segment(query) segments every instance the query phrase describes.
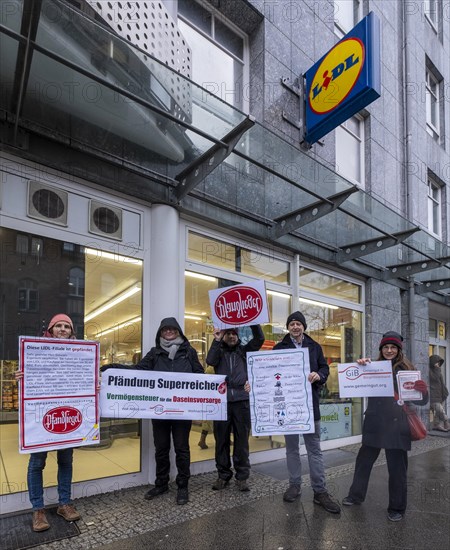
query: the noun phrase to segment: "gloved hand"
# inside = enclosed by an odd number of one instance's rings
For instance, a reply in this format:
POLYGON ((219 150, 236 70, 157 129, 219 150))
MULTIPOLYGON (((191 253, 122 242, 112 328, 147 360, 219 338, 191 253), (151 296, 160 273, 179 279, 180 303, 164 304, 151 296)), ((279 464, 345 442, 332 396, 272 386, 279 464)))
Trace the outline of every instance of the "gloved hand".
POLYGON ((426 384, 423 380, 416 380, 414 383, 414 390, 421 392, 424 396, 425 395, 428 393, 428 388, 426 384))
POLYGON ((111 364, 106 364, 100 367, 100 371, 103 372, 104 372, 109 369, 112 368, 124 369, 128 367, 127 366, 122 364, 116 363, 109 363, 111 364))

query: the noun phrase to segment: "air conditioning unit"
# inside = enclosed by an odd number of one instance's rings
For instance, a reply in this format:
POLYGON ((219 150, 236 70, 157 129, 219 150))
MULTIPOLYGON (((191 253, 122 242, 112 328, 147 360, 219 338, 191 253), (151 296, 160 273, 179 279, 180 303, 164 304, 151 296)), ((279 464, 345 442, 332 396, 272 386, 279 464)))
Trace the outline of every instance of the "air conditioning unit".
POLYGON ((28 217, 44 221, 61 226, 67 226, 68 193, 60 189, 49 186, 38 181, 29 180, 28 185, 28 192, 27 215, 28 217))
POLYGON ((99 235, 117 240, 122 240, 122 230, 123 214, 122 209, 108 205, 96 200, 90 200, 89 207, 89 232, 93 234, 99 235))

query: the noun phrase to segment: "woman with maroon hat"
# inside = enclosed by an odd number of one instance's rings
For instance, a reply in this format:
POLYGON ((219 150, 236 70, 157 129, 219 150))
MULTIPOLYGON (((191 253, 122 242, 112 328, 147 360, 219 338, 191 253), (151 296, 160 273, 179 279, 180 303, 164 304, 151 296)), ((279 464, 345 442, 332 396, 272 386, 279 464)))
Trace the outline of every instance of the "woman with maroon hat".
MULTIPOLYGON (((49 529, 50 525, 46 516, 44 506, 43 472, 46 462, 47 452, 30 453, 27 477, 28 491, 33 510, 32 527, 33 531, 38 532, 49 529)), ((71 489, 73 466, 73 448, 57 449, 58 475, 57 473, 59 504, 56 513, 61 516, 67 521, 75 521, 80 519, 80 515, 71 502, 71 489)), ((69 339, 75 339, 76 337, 72 321, 66 314, 57 314, 51 320, 43 336, 48 338, 69 339)), ((17 371, 15 377, 19 382, 23 377, 23 371, 17 371)))
MULTIPOLYGON (((406 510, 407 502, 407 472, 408 460, 407 453, 411 448, 411 438, 409 424, 406 414, 397 396, 393 397, 369 397, 362 432, 362 445, 357 455, 353 480, 348 496, 343 499, 342 504, 346 506, 359 505, 365 500, 372 468, 382 448, 384 449, 389 473, 389 494, 388 519, 395 522, 402 520, 406 510)), ((403 354, 403 338, 398 332, 390 331, 383 335, 379 348, 380 353, 377 360, 389 360, 392 364, 395 391, 398 395, 397 379, 396 374, 402 370, 416 370, 409 360, 403 354)), ((418 379, 414 384, 414 389, 422 393, 422 400, 414 401, 414 405, 425 405, 428 401, 428 389, 426 383, 418 379)), ((363 365, 370 362, 370 358, 358 359, 358 364, 363 365)))

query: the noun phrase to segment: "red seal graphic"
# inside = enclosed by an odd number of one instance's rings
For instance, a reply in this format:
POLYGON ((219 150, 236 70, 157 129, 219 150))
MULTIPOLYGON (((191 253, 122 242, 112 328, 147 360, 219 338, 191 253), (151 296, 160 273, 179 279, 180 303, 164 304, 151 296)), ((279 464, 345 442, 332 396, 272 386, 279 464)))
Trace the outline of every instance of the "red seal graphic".
POLYGON ((261 294, 253 288, 244 286, 237 288, 231 288, 226 290, 218 296, 215 302, 215 312, 219 320, 226 324, 238 326, 239 325, 245 325, 255 319, 262 313, 263 301, 261 294))
POLYGON ((78 409, 68 406, 62 406, 49 410, 44 416, 42 422, 44 428, 47 432, 60 434, 73 432, 82 425, 82 414, 78 409))
POLYGON ((221 383, 218 388, 218 392, 221 394, 225 394, 227 391, 227 384, 225 381, 221 383))

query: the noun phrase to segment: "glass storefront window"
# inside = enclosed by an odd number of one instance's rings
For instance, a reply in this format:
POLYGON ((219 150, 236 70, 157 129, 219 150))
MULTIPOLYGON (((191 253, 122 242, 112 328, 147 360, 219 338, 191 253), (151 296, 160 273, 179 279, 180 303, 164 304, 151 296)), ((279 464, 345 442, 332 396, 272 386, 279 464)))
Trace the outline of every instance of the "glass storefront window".
POLYGON ((300 267, 300 289, 321 294, 321 295, 358 304, 361 303, 361 286, 334 276, 317 271, 314 271, 305 267, 300 267))
POLYGON ((289 284, 289 270, 290 266, 289 262, 281 260, 258 251, 252 250, 189 231, 188 236, 188 259, 206 265, 241 273, 276 283, 285 284, 289 284))
MULTIPOLYGON (((37 236, 0 227, 0 246, 6 252, 0 274, 0 439, 5 478, 15 482, 1 485, 1 494, 26 491, 27 455, 18 454, 18 393, 14 373, 18 366, 18 335, 41 336, 53 314, 65 312, 72 318, 78 339, 100 340, 101 364, 113 362, 131 364, 140 359, 141 350, 142 261, 83 247, 77 244, 37 236)), ((127 474, 140 471, 141 465, 139 420, 115 420, 102 417, 100 427, 101 445, 75 448, 75 482, 127 474)), ((44 475, 45 487, 56 485, 56 453, 50 453, 44 475)))

